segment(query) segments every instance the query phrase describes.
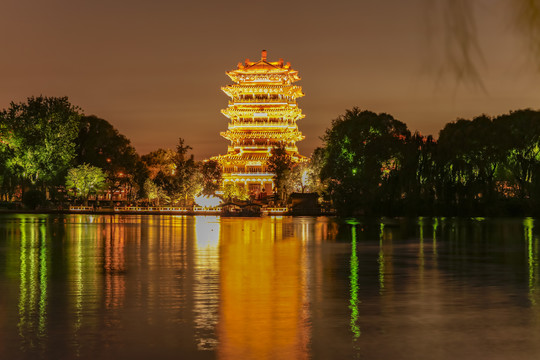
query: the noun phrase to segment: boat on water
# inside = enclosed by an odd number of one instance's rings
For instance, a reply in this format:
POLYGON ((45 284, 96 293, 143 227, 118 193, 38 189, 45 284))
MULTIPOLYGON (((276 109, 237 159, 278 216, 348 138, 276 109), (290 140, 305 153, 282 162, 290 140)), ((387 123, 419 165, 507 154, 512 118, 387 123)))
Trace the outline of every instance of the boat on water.
POLYGON ((262 216, 261 205, 252 203, 242 204, 234 203, 230 202, 222 205, 221 210, 221 216, 226 217, 258 217, 262 216))

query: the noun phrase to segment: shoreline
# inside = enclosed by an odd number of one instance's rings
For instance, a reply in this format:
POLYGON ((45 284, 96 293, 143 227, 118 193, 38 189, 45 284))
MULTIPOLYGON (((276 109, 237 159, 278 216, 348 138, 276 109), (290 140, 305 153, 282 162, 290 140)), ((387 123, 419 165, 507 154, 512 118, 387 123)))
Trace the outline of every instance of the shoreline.
POLYGON ((341 215, 334 212, 322 212, 315 213, 308 211, 307 212, 295 211, 264 213, 260 215, 243 215, 237 214, 231 215, 229 214, 225 215, 220 211, 209 210, 199 211, 194 210, 182 211, 155 211, 141 210, 137 211, 131 210, 123 210, 119 211, 111 210, 71 210, 67 209, 59 210, 48 209, 34 210, 20 210, 0 209, 0 215, 5 214, 16 214, 71 215, 83 214, 86 215, 175 215, 198 216, 219 216, 225 218, 231 217, 246 218, 255 217, 278 216, 301 217, 340 217, 344 219, 351 218, 385 218, 392 219, 407 218, 411 217, 416 218, 438 218, 471 219, 479 220, 492 219, 522 219, 526 218, 539 219, 539 217, 532 215, 512 215, 495 216, 463 215, 464 216, 454 215, 447 216, 441 215, 415 215, 409 216, 397 215, 393 216, 389 215, 375 215, 371 216, 361 215, 341 215))
POLYGON ((68 215, 84 214, 87 215, 177 215, 200 216, 211 216, 234 217, 252 217, 275 216, 336 216, 336 213, 322 212, 315 214, 311 212, 293 212, 289 211, 283 212, 278 212, 264 213, 259 216, 224 215, 220 210, 209 210, 195 211, 197 210, 181 211, 168 210, 163 211, 135 210, 123 210, 119 211, 111 210, 49 210, 45 209, 37 210, 11 210, 1 209, 0 214, 45 214, 68 215))

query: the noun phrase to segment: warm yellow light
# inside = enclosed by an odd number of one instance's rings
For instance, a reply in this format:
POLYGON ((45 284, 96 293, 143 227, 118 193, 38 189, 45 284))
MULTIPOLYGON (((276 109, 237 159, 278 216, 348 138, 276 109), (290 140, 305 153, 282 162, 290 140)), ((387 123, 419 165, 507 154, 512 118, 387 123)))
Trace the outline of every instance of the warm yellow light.
POLYGON ((295 143, 305 138, 299 131, 295 121, 304 117, 295 100, 303 95, 300 86, 291 85, 300 79, 298 72, 292 69, 289 64, 282 61, 272 62, 267 61, 265 56, 258 61, 253 62, 249 61, 235 69, 226 73, 235 83, 221 88, 230 98, 228 106, 221 112, 230 120, 227 132, 221 132, 222 136, 231 142, 226 155, 218 156, 214 158, 219 161, 222 168, 223 183, 232 181, 253 188, 259 188, 266 191, 265 184, 269 182, 273 183, 273 174, 266 171, 266 163, 271 154, 271 149, 279 144, 286 143, 286 149, 294 161, 304 161, 304 157, 299 154, 295 143), (253 160, 257 160, 258 164, 252 164, 253 160))

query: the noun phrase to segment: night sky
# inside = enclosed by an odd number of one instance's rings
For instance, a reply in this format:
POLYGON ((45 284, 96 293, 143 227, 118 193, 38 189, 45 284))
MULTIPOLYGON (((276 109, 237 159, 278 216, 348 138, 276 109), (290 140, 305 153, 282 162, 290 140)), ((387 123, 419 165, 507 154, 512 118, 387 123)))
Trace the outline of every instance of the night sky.
POLYGON ((66 96, 88 115, 96 115, 109 121, 130 139, 141 155, 161 147, 174 147, 179 136, 184 138, 199 159, 226 152, 228 142, 218 134, 227 129, 227 120, 219 111, 227 106, 228 97, 219 89, 232 81, 224 74, 246 58, 258 61, 261 49, 267 49, 270 62, 282 58, 298 71, 305 96, 298 101, 306 117, 297 123, 307 139, 298 143, 302 155, 309 156, 333 119, 354 106, 377 112, 386 112, 407 124, 410 130, 436 136, 445 124, 459 117, 468 118, 481 114, 496 115, 520 108, 538 109, 540 104, 539 61, 529 53, 523 34, 516 30, 509 0, 473 0, 478 50, 471 53, 471 60, 480 72, 478 78, 460 80, 451 69, 451 42, 448 38, 447 15, 444 4, 448 0, 342 1, 173 1, 51 0, 45 1, 3 0, 0 13, 0 34, 2 55, 0 59, 0 109, 33 95, 66 96))

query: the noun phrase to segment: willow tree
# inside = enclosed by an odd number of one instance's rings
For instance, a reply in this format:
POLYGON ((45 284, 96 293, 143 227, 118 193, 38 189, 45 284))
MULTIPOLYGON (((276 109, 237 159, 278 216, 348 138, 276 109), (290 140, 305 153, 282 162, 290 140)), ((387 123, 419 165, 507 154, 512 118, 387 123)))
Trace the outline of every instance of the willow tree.
POLYGON ((498 144, 504 152, 503 165, 510 175, 509 181, 514 182, 519 191, 520 198, 527 198, 531 196, 531 191, 540 181, 540 112, 527 109, 512 112, 498 117, 493 121, 496 131, 501 135, 498 139, 498 144))
MULTIPOLYGON (((505 0, 494 2, 478 2, 467 0, 424 0, 425 19, 427 39, 431 54, 434 58, 429 61, 430 66, 434 66, 433 70, 439 77, 443 74, 449 74, 459 83, 472 85, 485 90, 484 83, 481 74, 481 68, 489 64, 490 59, 485 56, 482 50, 483 44, 479 35, 483 32, 478 28, 482 23, 478 21, 478 16, 488 17, 497 15, 497 11, 486 11, 486 7, 503 6, 505 10, 501 21, 506 23, 506 31, 515 33, 528 51, 528 55, 536 64, 540 64, 540 0, 505 0)), ((501 18, 494 21, 500 22, 501 18)))
POLYGON ((446 125, 439 135, 437 158, 440 176, 438 187, 441 197, 447 206, 457 205, 462 210, 472 211, 478 203, 491 203, 494 199, 496 183, 496 174, 504 159, 505 150, 503 145, 506 134, 501 132, 493 123, 492 119, 484 114, 471 120, 460 119, 446 125))

